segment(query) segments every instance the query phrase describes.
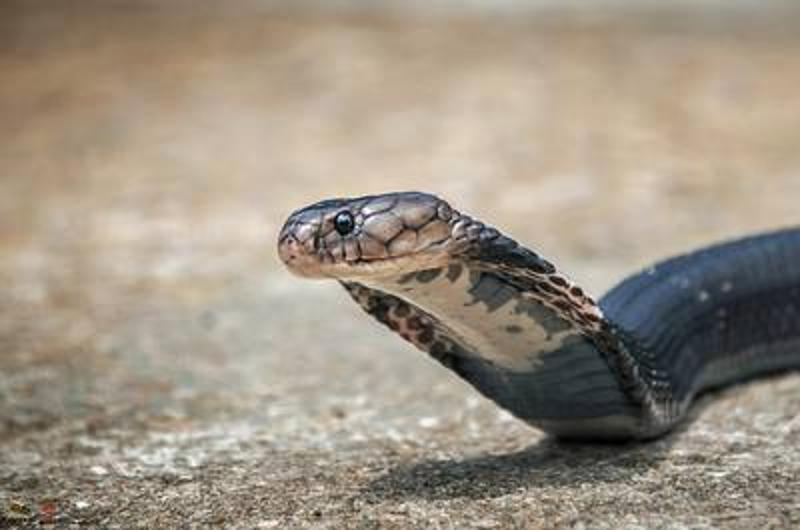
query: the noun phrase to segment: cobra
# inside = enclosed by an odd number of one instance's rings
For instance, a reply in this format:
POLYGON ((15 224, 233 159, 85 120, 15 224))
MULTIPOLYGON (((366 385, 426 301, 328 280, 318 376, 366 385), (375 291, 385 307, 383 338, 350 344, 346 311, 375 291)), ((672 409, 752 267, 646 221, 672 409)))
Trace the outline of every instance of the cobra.
POLYGON ((447 202, 427 193, 406 192, 319 202, 292 213, 279 234, 278 254, 289 270, 302 277, 336 279, 367 313, 459 375, 485 396, 524 421, 558 437, 593 439, 647 439, 663 435, 684 419, 695 397, 709 390, 775 372, 800 368, 800 229, 789 229, 724 243, 663 261, 624 280, 597 302, 547 260, 489 226, 452 208, 447 202))

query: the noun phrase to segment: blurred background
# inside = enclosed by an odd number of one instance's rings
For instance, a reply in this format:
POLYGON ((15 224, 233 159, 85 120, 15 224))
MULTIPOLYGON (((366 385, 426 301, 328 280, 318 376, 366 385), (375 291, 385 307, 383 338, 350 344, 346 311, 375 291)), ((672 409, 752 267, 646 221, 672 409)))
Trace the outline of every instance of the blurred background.
POLYGON ((712 241, 800 222, 800 10, 795 2, 681 1, 533 2, 279 2, 275 1, 73 2, 5 0, 0 6, 0 425, 0 527, 44 522, 168 526, 184 522, 250 527, 380 525, 498 526, 605 521, 639 524, 739 514, 749 524, 799 522, 797 477, 799 434, 797 377, 762 383, 711 406, 671 452, 667 467, 653 448, 633 453, 634 484, 612 463, 578 471, 597 454, 547 445, 540 434, 511 420, 439 367, 367 320, 335 285, 296 280, 282 269, 275 255, 276 233, 291 210, 322 198, 403 190, 432 191, 544 254, 597 294, 653 260, 712 241), (738 485, 673 488, 676 499, 655 503, 683 468, 722 454, 736 454, 738 485))

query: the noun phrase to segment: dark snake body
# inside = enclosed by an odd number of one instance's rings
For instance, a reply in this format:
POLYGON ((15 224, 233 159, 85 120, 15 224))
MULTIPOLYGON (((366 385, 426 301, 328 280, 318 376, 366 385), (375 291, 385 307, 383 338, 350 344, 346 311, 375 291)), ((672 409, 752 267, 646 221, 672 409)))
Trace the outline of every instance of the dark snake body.
POLYGON ((421 256, 419 269, 408 258, 397 272, 331 273, 367 312, 466 380, 486 396, 526 422, 562 437, 618 439, 655 437, 666 432, 683 419, 694 397, 702 392, 769 373, 800 368, 800 229, 791 229, 725 243, 665 261, 623 281, 596 303, 540 256, 480 222, 442 206, 443 201, 425 194, 407 193, 319 203, 294 213, 283 229, 278 249, 289 268, 301 269, 296 260, 317 259, 320 263, 366 265, 372 238, 384 237, 391 259, 392 243, 412 231, 418 247, 398 247, 396 256, 421 256), (352 235, 336 235, 325 223, 342 210, 362 215, 352 235), (386 231, 388 212, 402 220, 402 229, 386 231), (420 237, 435 224, 438 237, 420 237), (342 259, 335 259, 340 238, 342 259))

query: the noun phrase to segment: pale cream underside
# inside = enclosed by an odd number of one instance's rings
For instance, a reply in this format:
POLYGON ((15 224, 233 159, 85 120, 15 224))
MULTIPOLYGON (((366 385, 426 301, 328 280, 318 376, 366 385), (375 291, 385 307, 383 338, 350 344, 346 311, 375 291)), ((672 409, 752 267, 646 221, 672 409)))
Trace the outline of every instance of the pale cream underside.
POLYGON ((528 303, 533 299, 519 293, 491 313, 485 304, 475 300, 468 290, 472 287, 469 273, 465 270, 454 283, 442 274, 432 282, 422 283, 415 280, 402 284, 398 284, 398 278, 382 278, 363 281, 366 286, 383 291, 403 299, 435 316, 451 330, 468 350, 478 356, 515 372, 529 372, 541 364, 541 354, 559 349, 567 337, 576 334, 576 330, 572 328, 549 333, 544 327, 525 312, 516 313, 515 309, 520 302, 528 303), (516 333, 508 332, 509 327, 517 327, 522 330, 516 333))

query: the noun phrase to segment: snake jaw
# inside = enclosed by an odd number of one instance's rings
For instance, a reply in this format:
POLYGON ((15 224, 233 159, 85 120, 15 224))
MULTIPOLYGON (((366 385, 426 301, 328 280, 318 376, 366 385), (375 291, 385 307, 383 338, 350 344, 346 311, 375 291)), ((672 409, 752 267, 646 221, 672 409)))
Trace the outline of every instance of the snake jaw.
POLYGON ((324 252, 310 252, 293 238, 288 236, 279 246, 279 256, 288 269, 297 276, 308 278, 352 280, 406 275, 409 270, 422 270, 443 267, 451 260, 446 252, 431 252, 429 248, 425 254, 410 253, 405 255, 377 257, 360 257, 349 261, 340 250, 335 250, 328 254, 324 252))

